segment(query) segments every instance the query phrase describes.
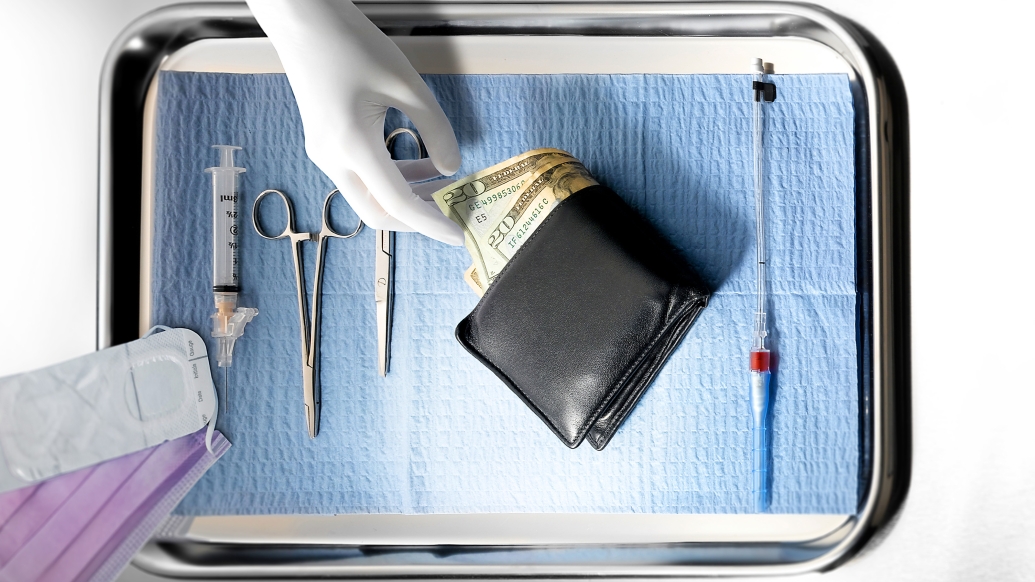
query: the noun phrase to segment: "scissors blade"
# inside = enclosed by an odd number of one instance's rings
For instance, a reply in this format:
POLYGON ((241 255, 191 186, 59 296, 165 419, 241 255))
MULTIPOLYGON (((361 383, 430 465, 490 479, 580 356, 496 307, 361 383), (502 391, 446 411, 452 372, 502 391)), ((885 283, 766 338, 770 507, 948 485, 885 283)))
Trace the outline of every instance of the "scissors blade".
POLYGON ((394 264, 394 231, 376 230, 375 286, 375 300, 377 312, 378 360, 378 368, 381 376, 386 376, 389 368, 391 341, 392 316, 394 295, 394 280, 393 276, 394 264))

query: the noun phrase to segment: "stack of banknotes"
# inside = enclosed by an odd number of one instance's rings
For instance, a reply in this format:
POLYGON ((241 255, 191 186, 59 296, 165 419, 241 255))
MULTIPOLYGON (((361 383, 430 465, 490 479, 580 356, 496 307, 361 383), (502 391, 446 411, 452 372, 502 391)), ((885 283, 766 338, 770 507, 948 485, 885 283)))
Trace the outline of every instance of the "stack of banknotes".
POLYGON ((557 204, 574 193, 597 183, 578 159, 562 150, 547 147, 526 152, 459 180, 434 193, 433 197, 442 212, 461 227, 465 236, 465 245, 472 258, 472 265, 464 272, 464 280, 480 297, 523 244, 542 223, 557 204))

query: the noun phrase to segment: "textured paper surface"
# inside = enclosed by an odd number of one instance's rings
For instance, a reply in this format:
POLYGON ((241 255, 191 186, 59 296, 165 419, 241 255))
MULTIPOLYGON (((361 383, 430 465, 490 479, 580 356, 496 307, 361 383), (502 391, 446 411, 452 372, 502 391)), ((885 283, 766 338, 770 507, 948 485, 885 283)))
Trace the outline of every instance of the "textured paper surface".
MULTIPOLYGON (((367 228, 353 240, 329 240, 323 289, 322 360, 323 410, 319 437, 309 440, 303 417, 298 321, 290 243, 259 239, 250 226, 251 204, 262 189, 279 188, 292 196, 298 229, 317 230, 323 198, 334 186, 305 156, 302 127, 286 76, 165 72, 159 84, 153 282, 153 322, 209 332, 211 300, 211 192, 205 168, 216 164, 215 144, 242 145, 241 260, 242 304, 261 310, 234 351, 230 414, 220 414, 219 427, 235 445, 176 509, 181 514, 521 512, 741 513, 752 509, 747 361, 754 305, 754 217, 749 76, 714 75, 427 76, 429 85, 454 124, 464 157, 458 177, 535 147, 562 147, 581 159, 594 176, 642 212, 685 253, 715 291, 708 307, 605 451, 567 448, 495 377, 466 354, 453 337, 454 326, 478 301, 460 277, 471 260, 462 247, 450 247, 410 232, 396 235, 396 292, 391 374, 383 380, 377 373, 373 287, 374 233, 367 228)), ((846 76, 776 76, 780 98, 767 108, 767 173, 771 324, 779 359, 774 379, 772 512, 854 513, 858 496, 859 450, 856 327, 853 106, 846 76)), ((340 230, 351 229, 357 218, 340 200, 333 213, 340 230)), ((276 198, 263 202, 273 230, 276 198)), ((306 271, 311 278, 315 245, 308 244, 306 271)), ((389 113, 388 126, 402 124, 401 115, 389 113)))

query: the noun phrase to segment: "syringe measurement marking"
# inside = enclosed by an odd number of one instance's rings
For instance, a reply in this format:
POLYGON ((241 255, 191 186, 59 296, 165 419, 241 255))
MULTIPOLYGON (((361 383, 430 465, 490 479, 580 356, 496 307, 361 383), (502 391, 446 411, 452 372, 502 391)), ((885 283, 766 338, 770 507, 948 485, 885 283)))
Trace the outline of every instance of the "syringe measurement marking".
MULTIPOLYGON (((227 246, 231 251, 231 276, 235 285, 239 278, 237 270, 238 262, 238 244, 236 240, 239 233, 236 221, 238 216, 238 211, 232 207, 229 209, 223 209, 224 217, 229 220, 228 232, 230 236, 231 240, 227 241, 227 246)), ((219 202, 234 205, 238 200, 238 193, 236 192, 232 195, 220 195, 219 202)))

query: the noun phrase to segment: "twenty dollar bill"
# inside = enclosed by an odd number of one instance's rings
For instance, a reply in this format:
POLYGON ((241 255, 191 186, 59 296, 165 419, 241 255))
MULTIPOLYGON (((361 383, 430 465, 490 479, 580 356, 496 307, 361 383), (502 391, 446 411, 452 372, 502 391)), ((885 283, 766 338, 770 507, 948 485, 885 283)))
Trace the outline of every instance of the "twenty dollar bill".
POLYGON ((524 153, 462 179, 434 193, 433 197, 442 212, 461 227, 465 236, 465 245, 474 262, 463 277, 474 290, 483 292, 557 204, 575 192, 597 183, 578 160, 564 150, 543 148, 524 153))

